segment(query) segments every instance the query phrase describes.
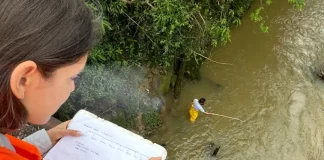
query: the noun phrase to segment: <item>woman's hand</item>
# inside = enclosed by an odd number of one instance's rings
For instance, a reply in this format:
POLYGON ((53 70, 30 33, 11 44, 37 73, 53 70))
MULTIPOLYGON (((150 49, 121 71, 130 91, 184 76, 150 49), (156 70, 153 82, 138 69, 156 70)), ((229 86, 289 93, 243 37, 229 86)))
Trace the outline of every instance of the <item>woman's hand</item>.
POLYGON ((162 160, 162 158, 160 157, 153 157, 148 160, 162 160))
POLYGON ((53 145, 55 145, 62 137, 67 136, 73 136, 77 137, 82 135, 79 131, 67 129, 67 127, 70 121, 66 121, 47 131, 49 137, 53 145))

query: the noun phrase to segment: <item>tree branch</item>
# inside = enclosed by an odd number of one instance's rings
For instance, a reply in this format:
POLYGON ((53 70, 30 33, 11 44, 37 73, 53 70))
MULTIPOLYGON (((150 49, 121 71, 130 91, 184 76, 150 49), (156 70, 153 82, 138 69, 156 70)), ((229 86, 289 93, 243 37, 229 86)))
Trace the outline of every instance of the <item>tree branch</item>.
POLYGON ((154 7, 149 1, 150 0, 146 0, 146 4, 150 6, 151 8, 155 8, 154 7))
POLYGON ((155 44, 154 42, 146 33, 136 21, 131 18, 128 14, 124 12, 125 15, 132 21, 141 29, 143 30, 143 32, 151 42, 155 44))
POLYGON ((204 31, 198 20, 195 16, 194 14, 190 14, 193 16, 190 16, 194 18, 192 19, 195 19, 196 22, 201 31, 204 31))
POLYGON ((116 114, 117 114, 112 108, 111 106, 110 108, 109 108, 105 111, 100 114, 101 115, 103 115, 108 112, 112 112, 116 114))
POLYGON ((128 4, 130 4, 134 3, 135 0, 120 0, 128 4))
POLYGON ((215 61, 201 54, 194 51, 195 50, 190 49, 193 53, 198 55, 212 62, 219 64, 225 65, 229 65, 234 66, 233 64, 220 62, 215 61))
MULTIPOLYGON (((128 4, 131 4, 135 2, 135 0, 122 0, 120 1, 124 2, 128 4)), ((154 6, 148 1, 150 0, 146 0, 145 3, 152 8, 154 8, 154 6)))
POLYGON ((206 24, 206 23, 203 17, 199 11, 198 13, 204 24, 206 24))

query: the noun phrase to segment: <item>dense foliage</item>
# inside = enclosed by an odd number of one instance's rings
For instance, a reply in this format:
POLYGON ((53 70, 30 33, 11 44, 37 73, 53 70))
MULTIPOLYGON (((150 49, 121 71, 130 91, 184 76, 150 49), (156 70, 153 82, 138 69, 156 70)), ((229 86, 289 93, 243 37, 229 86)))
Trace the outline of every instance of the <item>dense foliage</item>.
POLYGON ((100 0, 104 15, 105 33, 101 44, 95 48, 90 57, 89 64, 117 62, 122 65, 134 64, 139 66, 143 64, 167 70, 174 66, 182 53, 187 60, 194 59, 199 59, 205 53, 208 46, 217 46, 220 44, 225 44, 230 41, 230 27, 233 24, 238 25, 241 23, 240 19, 243 15, 244 11, 250 6, 252 0, 219 1, 211 0, 155 0, 151 1, 145 0, 100 0))
POLYGON ((60 109, 55 116, 61 120, 66 120, 71 119, 78 110, 83 109, 88 110, 104 119, 110 120, 128 129, 138 130, 136 119, 140 113, 143 115, 143 123, 145 125, 141 134, 145 135, 151 133, 155 128, 161 124, 161 120, 158 113, 163 105, 163 101, 155 97, 150 97, 148 93, 140 89, 142 81, 146 71, 145 69, 138 67, 122 67, 98 65, 93 65, 86 68, 84 72, 77 81, 76 88, 74 92, 69 99, 60 109))

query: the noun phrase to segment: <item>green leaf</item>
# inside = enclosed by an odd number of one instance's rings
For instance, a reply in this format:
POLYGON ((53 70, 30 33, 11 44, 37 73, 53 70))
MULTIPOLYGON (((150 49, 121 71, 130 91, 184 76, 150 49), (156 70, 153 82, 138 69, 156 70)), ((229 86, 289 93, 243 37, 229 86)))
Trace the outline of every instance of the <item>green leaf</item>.
POLYGON ((304 0, 288 0, 288 2, 293 3, 295 8, 299 10, 300 11, 302 11, 303 7, 304 9, 305 4, 304 0))
POLYGON ((262 6, 261 8, 260 6, 255 12, 251 13, 250 17, 252 21, 257 22, 259 22, 263 20, 263 18, 260 14, 261 10, 263 10, 262 6))
POLYGON ((237 18, 237 19, 234 20, 233 23, 234 24, 238 25, 237 26, 241 25, 241 20, 237 18))
POLYGON ((218 43, 217 40, 212 40, 212 45, 213 47, 217 47, 218 43))
POLYGON ((269 32, 269 27, 265 25, 263 24, 265 23, 260 23, 260 28, 262 32, 267 33, 269 32))

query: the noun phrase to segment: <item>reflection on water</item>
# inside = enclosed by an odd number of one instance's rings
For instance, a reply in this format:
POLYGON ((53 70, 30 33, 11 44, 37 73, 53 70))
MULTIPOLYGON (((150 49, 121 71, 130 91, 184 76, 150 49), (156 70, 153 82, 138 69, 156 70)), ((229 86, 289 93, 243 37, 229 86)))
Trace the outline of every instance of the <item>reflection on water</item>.
POLYGON ((159 132, 151 140, 166 143, 169 156, 169 160, 194 159, 201 160, 211 159, 211 151, 208 147, 209 142, 214 142, 222 146, 217 158, 227 160, 257 159, 268 160, 278 159, 291 160, 324 159, 323 150, 324 122, 324 86, 322 81, 316 79, 311 73, 311 68, 324 62, 324 0, 306 0, 307 7, 301 12, 291 9, 293 7, 284 0, 274 2, 267 10, 271 30, 269 34, 261 34, 257 25, 249 21, 248 14, 245 18, 243 25, 233 31, 232 38, 232 43, 214 51, 212 59, 234 64, 234 66, 223 66, 207 61, 202 68, 202 75, 203 79, 199 82, 188 82, 179 101, 174 103, 169 99, 168 106, 174 109, 159 132), (239 118, 246 121, 242 123, 221 117, 200 115, 195 124, 190 124, 188 117, 188 110, 191 99, 205 97, 207 100, 205 110, 216 113, 239 118))

